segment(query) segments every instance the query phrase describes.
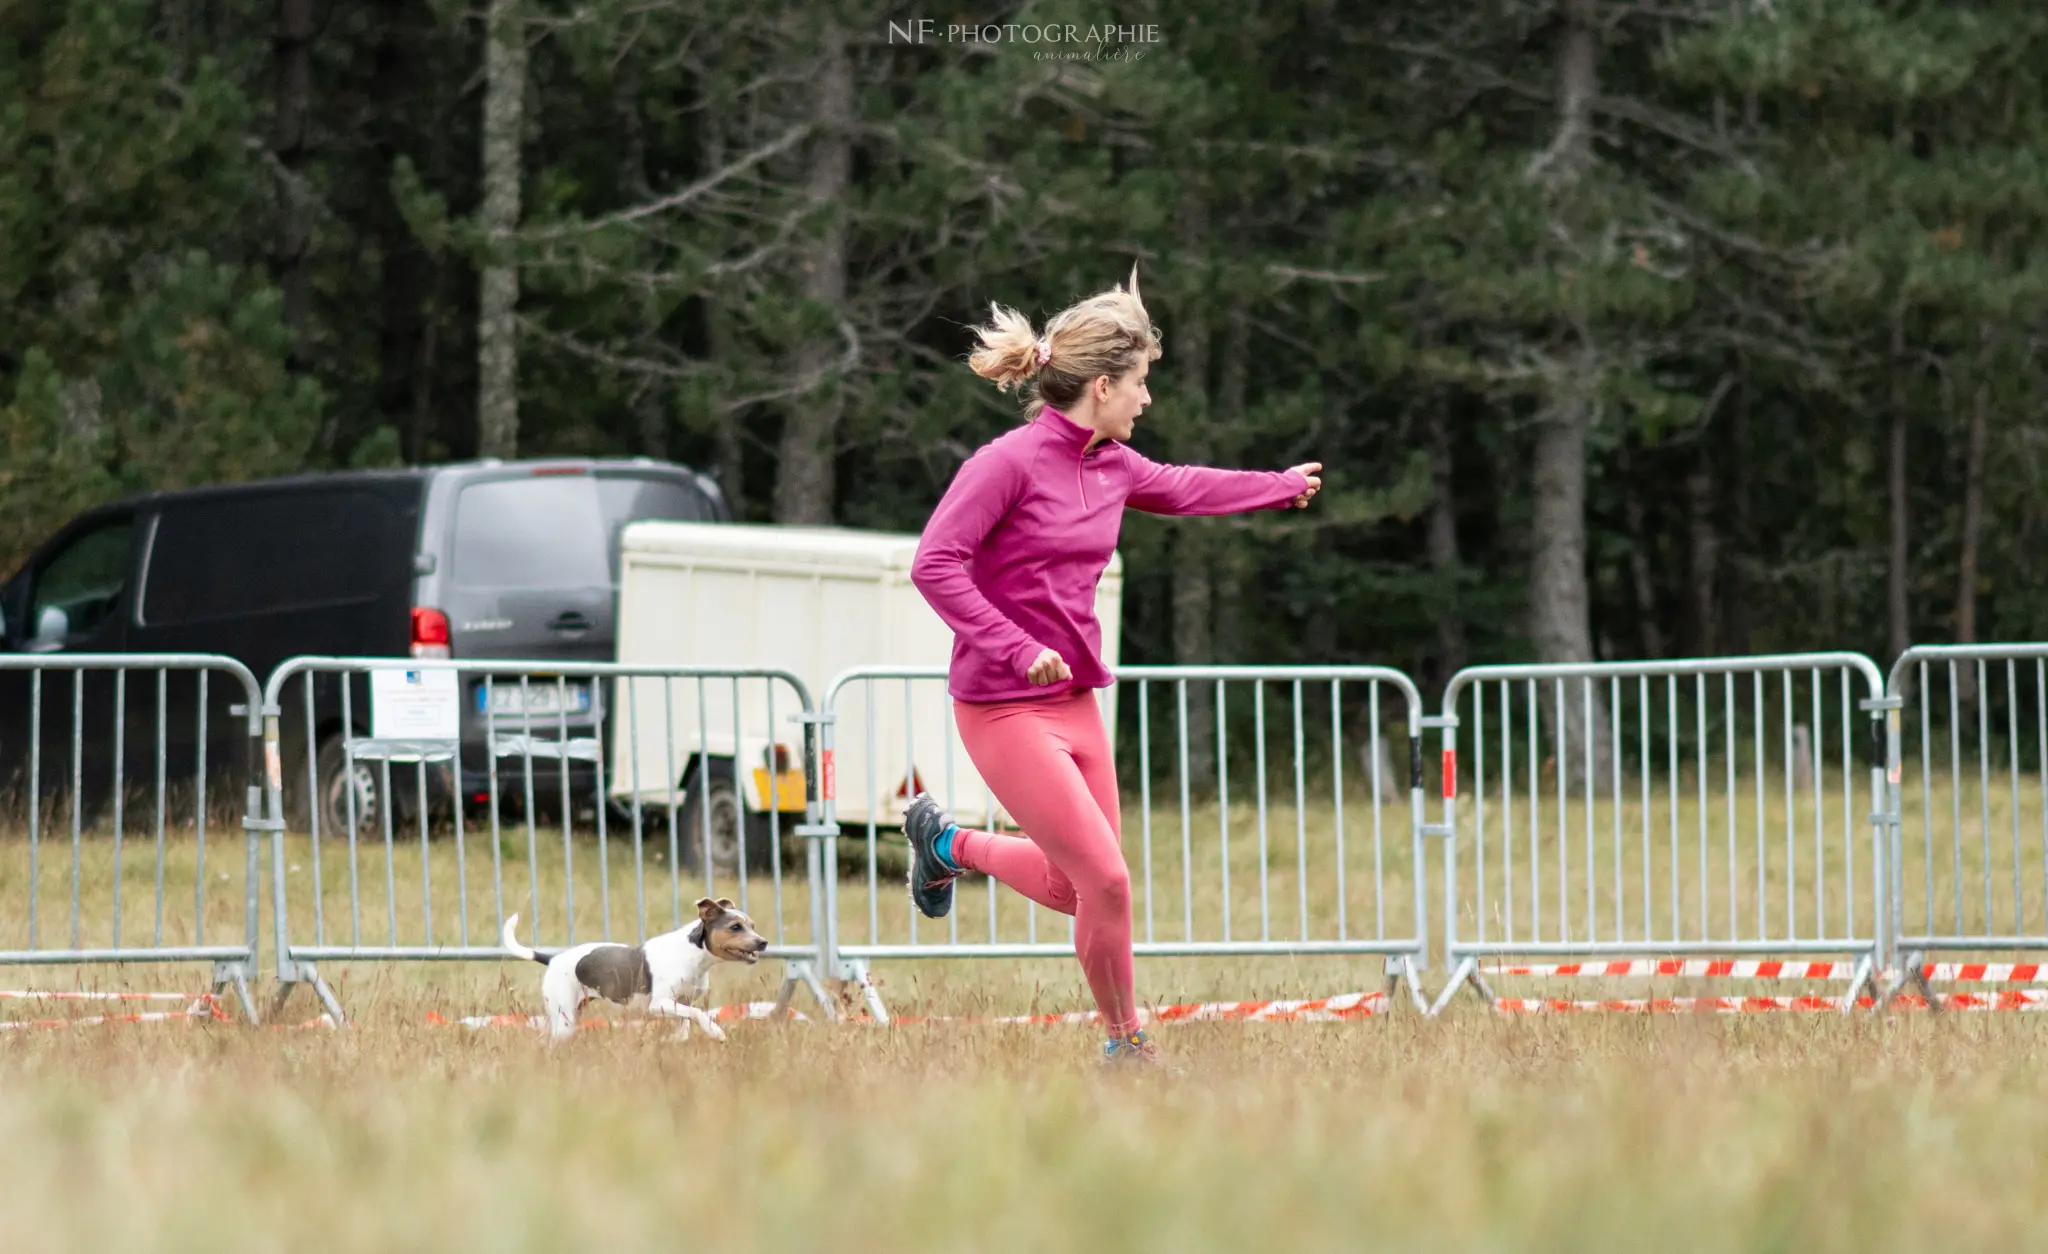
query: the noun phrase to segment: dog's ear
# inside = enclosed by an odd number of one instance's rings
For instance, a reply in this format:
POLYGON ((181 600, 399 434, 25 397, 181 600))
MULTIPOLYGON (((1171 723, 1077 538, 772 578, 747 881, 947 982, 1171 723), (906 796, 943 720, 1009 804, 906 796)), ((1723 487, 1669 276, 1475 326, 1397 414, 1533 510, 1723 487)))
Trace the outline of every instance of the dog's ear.
POLYGON ((708 898, 701 898, 695 904, 700 918, 708 923, 720 917, 728 907, 730 903, 724 903, 708 898))
POLYGON ((738 908, 732 900, 724 898, 720 898, 716 900, 716 905, 727 911, 734 911, 738 908))

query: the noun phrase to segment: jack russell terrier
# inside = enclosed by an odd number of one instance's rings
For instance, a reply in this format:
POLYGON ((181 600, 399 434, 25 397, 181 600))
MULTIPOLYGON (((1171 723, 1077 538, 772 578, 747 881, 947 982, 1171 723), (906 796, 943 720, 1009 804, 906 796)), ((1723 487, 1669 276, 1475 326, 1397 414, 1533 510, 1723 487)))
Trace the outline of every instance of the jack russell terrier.
POLYGON ((702 899, 696 903, 699 919, 689 927, 658 935, 637 946, 594 941, 558 951, 536 950, 521 945, 516 938, 517 913, 503 921, 501 944, 511 955, 545 964, 542 991, 550 1039, 557 1043, 576 1034, 580 1006, 591 997, 601 997, 624 1006, 637 994, 647 994, 649 1014, 679 1019, 677 1038, 686 1037, 693 1021, 713 1039, 723 1041, 726 1035, 707 1012, 692 1003, 707 997, 712 966, 721 960, 754 964, 769 944, 729 899, 702 899))

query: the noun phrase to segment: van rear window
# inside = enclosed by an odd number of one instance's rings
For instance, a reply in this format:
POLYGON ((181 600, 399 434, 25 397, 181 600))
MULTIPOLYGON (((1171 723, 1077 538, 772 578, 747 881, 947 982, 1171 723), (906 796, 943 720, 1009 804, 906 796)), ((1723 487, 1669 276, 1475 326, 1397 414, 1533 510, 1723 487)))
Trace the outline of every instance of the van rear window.
POLYGON ((652 520, 693 522, 717 521, 716 509, 711 499, 694 484, 676 480, 625 476, 606 476, 597 481, 604 513, 611 578, 617 584, 621 557, 621 532, 627 523, 652 520))
POLYGON ((465 486, 458 499, 452 577, 456 586, 472 589, 548 589, 607 586, 611 581, 606 551, 606 529, 595 480, 585 474, 486 481, 465 486))
POLYGON ((624 475, 560 475, 486 481, 464 487, 458 500, 452 578, 456 586, 468 589, 550 589, 604 586, 618 582, 619 531, 629 522, 648 520, 716 521, 715 505, 695 484, 673 478, 624 475))
POLYGON ((628 522, 650 520, 683 521, 716 521, 715 509, 710 498, 694 485, 675 480, 628 477, 601 477, 598 484, 607 524, 614 530, 628 522))

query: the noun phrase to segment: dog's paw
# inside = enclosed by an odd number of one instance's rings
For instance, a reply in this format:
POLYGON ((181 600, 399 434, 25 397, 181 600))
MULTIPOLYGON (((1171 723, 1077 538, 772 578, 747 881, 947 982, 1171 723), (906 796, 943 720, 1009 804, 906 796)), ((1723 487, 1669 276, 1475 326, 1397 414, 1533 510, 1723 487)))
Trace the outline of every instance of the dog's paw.
POLYGON ((724 1043, 728 1036, 723 1029, 713 1021, 707 1020, 703 1026, 708 1036, 714 1041, 724 1043))

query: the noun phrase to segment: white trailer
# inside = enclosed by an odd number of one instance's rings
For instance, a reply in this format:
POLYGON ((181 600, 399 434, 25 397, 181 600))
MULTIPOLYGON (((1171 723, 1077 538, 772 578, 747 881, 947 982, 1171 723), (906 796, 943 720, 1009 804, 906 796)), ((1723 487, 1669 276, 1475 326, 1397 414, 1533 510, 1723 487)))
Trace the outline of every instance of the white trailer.
MULTIPOLYGON (((822 704, 835 677, 860 667, 883 666, 946 669, 953 636, 909 580, 918 536, 843 529, 644 521, 623 530, 617 657, 622 664, 778 668, 794 672, 822 704)), ((695 686, 640 678, 620 683, 612 723, 611 794, 624 802, 638 796, 644 805, 675 802, 699 752, 748 785, 737 789, 747 810, 760 814, 774 801, 782 810, 803 810, 801 730, 787 718, 797 710, 786 689, 778 694, 771 727, 764 684, 743 683, 736 703, 730 685, 712 681, 700 713, 695 686), (770 763, 785 766, 771 787, 770 763)), ((948 801, 962 822, 978 826, 1007 824, 958 740, 942 682, 850 684, 838 698, 835 763, 837 814, 840 824, 899 824, 906 798, 917 785, 948 801)), ((1117 665, 1122 561, 1114 555, 1096 595, 1106 664, 1117 665)), ((1113 687, 1103 694, 1104 715, 1114 728, 1113 687)))

